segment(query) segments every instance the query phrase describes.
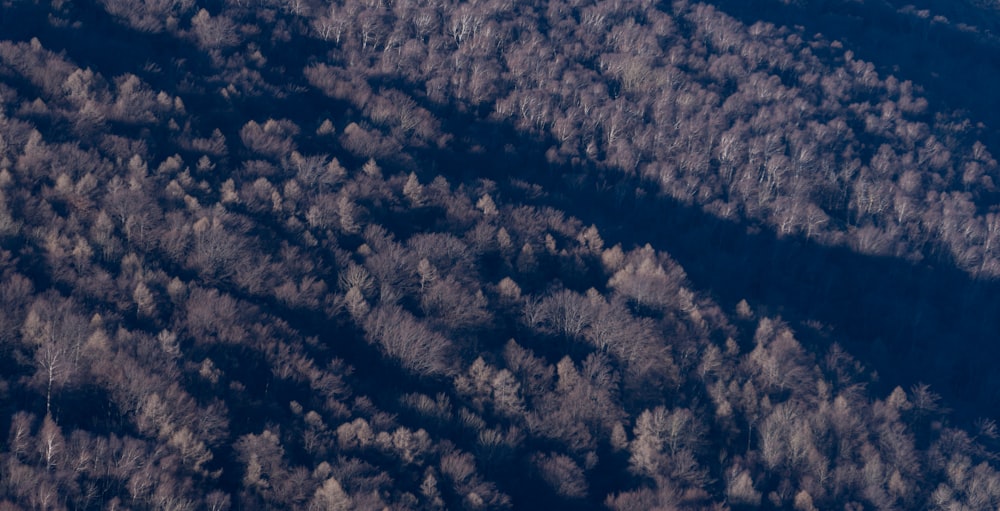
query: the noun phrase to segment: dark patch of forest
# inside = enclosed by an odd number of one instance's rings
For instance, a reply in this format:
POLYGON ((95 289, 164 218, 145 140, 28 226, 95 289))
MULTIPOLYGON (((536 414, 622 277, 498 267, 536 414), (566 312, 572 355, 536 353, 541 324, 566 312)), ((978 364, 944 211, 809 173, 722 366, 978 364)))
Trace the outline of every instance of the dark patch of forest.
POLYGON ((0 510, 31 509, 754 509, 986 509, 1000 507, 996 418, 1000 387, 992 368, 1000 267, 996 98, 988 92, 997 74, 994 8, 974 2, 750 2, 536 1, 96 0, 42 3, 7 0, 0 10, 0 399, 0 510))

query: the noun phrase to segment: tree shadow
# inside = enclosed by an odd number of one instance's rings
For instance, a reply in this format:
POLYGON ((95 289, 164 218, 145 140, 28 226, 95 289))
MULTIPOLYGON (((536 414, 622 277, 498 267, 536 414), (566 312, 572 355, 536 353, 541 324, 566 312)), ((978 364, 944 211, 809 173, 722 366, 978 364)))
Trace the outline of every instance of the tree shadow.
MULTIPOLYGON (((995 416, 1000 402, 1000 378, 993 377, 992 359, 999 353, 990 341, 1000 327, 1000 318, 993 312, 1000 307, 1000 282, 973 279, 966 273, 945 263, 915 263, 898 258, 860 254, 844 246, 826 246, 799 236, 777 236, 773 230, 756 222, 727 220, 660 194, 654 185, 618 170, 548 163, 544 154, 554 141, 518 132, 514 127, 458 114, 446 108, 422 104, 445 122, 448 132, 465 134, 460 146, 486 148, 480 152, 427 150, 415 158, 425 170, 431 161, 445 176, 471 182, 483 178, 496 181, 503 200, 553 207, 598 228, 607 247, 620 242, 625 249, 646 244, 670 254, 685 269, 693 289, 710 294, 730 315, 741 298, 750 301, 760 314, 780 317, 795 327, 798 338, 818 356, 819 362, 834 341, 840 344, 876 376, 875 395, 887 395, 896 385, 907 389, 919 383, 928 383, 955 412, 953 418, 967 424, 979 417, 995 416), (523 182, 540 185, 545 192, 540 198, 524 191, 523 182)), ((745 349, 752 340, 742 339, 745 349)))
POLYGON ((899 79, 912 81, 930 102, 929 113, 958 110, 961 116, 985 125, 974 132, 987 146, 996 147, 1000 142, 1000 97, 994 91, 1000 74, 1000 12, 958 1, 914 0, 886 0, 875 2, 860 2, 840 0, 793 2, 770 0, 703 0, 749 26, 759 21, 769 22, 778 26, 802 27, 806 39, 819 34, 829 41, 839 41, 858 58, 873 63, 881 77, 893 75, 899 79), (917 11, 933 7, 929 16, 917 11), (948 21, 932 18, 942 13, 948 21))

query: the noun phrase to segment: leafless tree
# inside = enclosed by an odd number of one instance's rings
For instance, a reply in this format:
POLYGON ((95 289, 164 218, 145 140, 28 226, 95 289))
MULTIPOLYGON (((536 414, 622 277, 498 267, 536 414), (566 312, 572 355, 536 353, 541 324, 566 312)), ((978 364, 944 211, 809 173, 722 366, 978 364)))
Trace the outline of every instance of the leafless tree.
POLYGON ((364 325, 369 341, 377 344, 387 355, 396 360, 405 368, 421 375, 446 374, 450 372, 449 353, 452 349, 451 342, 428 328, 397 305, 379 305, 366 317, 364 325))

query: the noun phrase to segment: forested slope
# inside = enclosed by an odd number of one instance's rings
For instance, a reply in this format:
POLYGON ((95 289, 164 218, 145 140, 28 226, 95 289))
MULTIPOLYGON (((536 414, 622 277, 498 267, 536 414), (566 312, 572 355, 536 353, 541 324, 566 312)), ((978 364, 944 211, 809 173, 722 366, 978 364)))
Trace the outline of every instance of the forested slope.
POLYGON ((995 97, 973 98, 996 73, 993 9, 973 3, 907 6, 885 2, 393 1, 56 1, 49 4, 7 0, 0 11, 0 406, 0 509, 750 509, 996 509, 1000 504, 995 413, 1000 387, 992 370, 1000 264, 995 97), (983 82, 941 79, 973 61, 983 82), (878 36, 913 41, 926 63, 893 43, 879 49, 878 36))

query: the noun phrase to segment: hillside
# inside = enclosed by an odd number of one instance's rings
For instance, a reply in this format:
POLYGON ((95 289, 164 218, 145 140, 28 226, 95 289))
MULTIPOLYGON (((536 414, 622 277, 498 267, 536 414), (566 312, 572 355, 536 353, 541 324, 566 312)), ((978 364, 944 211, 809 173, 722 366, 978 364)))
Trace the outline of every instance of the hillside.
POLYGON ((1000 329, 1000 193, 997 25, 1000 13, 990 2, 800 1, 537 1, 91 0, 43 3, 6 0, 0 8, 0 436, 0 509, 311 509, 996 509, 1000 504, 994 333, 1000 329))

